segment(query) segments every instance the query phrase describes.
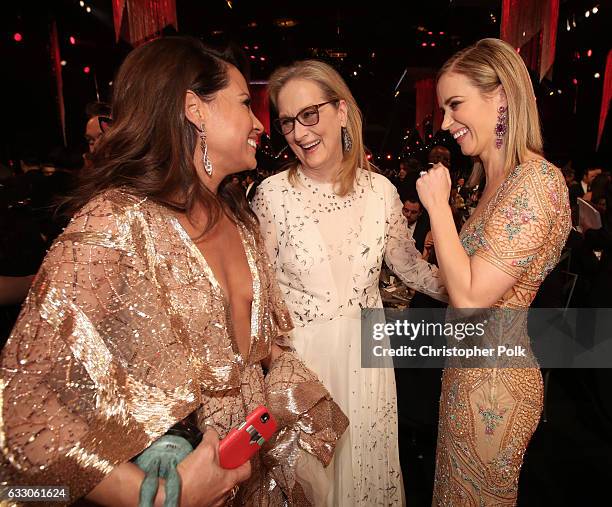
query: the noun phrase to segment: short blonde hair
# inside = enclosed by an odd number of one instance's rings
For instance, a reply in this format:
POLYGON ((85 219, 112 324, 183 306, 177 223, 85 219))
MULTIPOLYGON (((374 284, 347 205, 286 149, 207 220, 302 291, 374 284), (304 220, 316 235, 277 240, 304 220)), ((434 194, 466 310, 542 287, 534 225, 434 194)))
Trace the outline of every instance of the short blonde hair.
MULTIPOLYGON (((280 68, 273 72, 269 80, 268 90, 271 101, 278 111, 278 96, 283 87, 292 79, 301 79, 315 82, 321 89, 327 101, 335 101, 344 100, 347 106, 347 123, 346 128, 352 140, 352 148, 347 152, 343 152, 343 160, 341 169, 334 179, 335 190, 338 195, 343 196, 353 190, 358 168, 370 171, 371 167, 366 155, 363 140, 362 114, 349 88, 338 72, 326 63, 316 60, 306 60, 296 62, 288 66, 280 68)), ((289 168, 289 181, 294 185, 297 181, 297 172, 298 162, 292 162, 289 168)))
POLYGON ((499 39, 487 38, 479 41, 473 45, 458 52, 447 61, 438 73, 438 78, 447 73, 455 73, 463 75, 485 95, 491 95, 501 83, 506 96, 508 107, 508 127, 504 145, 507 155, 504 169, 507 174, 516 166, 525 161, 529 151, 542 155, 543 149, 541 130, 535 95, 529 74, 522 59, 511 45, 499 39))

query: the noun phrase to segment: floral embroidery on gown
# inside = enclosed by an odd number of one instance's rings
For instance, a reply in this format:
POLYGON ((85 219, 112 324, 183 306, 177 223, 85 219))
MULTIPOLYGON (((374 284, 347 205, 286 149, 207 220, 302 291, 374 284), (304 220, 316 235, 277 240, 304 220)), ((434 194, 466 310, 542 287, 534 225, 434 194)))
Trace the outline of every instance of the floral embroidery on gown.
MULTIPOLYGON (((543 404, 543 386, 541 374, 536 361, 525 367, 481 368, 453 368, 452 361, 443 373, 433 506, 449 507, 512 506, 516 504, 519 474, 526 448, 538 424, 543 404)), ((466 223, 460 236, 464 248, 469 256, 478 255, 517 279, 511 290, 493 306, 513 310, 505 312, 511 322, 504 328, 517 330, 519 339, 530 345, 526 330, 526 312, 544 279, 557 263, 571 227, 571 220, 567 187, 559 170, 545 160, 531 160, 516 167, 504 182, 484 211, 466 223)))

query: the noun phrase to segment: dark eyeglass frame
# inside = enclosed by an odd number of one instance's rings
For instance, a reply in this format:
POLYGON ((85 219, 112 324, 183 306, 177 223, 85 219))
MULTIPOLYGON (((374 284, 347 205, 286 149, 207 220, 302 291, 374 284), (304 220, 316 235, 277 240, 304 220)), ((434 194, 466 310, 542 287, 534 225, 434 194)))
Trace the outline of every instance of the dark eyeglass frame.
POLYGON ((331 103, 335 103, 339 102, 339 98, 321 103, 308 106, 299 111, 297 115, 293 117, 288 117, 278 118, 273 121, 274 125, 278 132, 282 135, 287 135, 294 131, 295 127, 295 121, 298 121, 301 125, 306 126, 313 126, 318 124, 320 120, 320 116, 319 109, 324 106, 331 103), (299 119, 299 116, 311 108, 314 108, 316 113, 316 120, 314 123, 308 124, 305 123, 299 119), (286 120, 291 120, 293 125, 290 131, 284 132, 282 126, 282 122, 288 121, 286 120))

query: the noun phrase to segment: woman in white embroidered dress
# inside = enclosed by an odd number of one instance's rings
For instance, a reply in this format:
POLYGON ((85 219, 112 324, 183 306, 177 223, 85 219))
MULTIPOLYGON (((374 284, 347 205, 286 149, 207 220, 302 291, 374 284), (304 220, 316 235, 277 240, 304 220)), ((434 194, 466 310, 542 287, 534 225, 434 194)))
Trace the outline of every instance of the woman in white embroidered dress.
POLYGON ((401 202, 393 185, 384 177, 371 171, 363 146, 361 114, 349 89, 338 73, 325 63, 309 59, 278 70, 270 78, 270 96, 279 113, 277 125, 298 160, 287 170, 267 179, 259 186, 253 203, 280 286, 296 327, 293 334, 294 344, 301 358, 316 373, 349 418, 350 427, 336 449, 334 468, 330 467, 328 506, 399 505, 403 503, 403 490, 397 443, 397 410, 393 368, 361 368, 360 343, 360 308, 382 308, 378 284, 383 260, 409 286, 438 298, 445 298, 436 269, 423 261, 408 233, 401 202))

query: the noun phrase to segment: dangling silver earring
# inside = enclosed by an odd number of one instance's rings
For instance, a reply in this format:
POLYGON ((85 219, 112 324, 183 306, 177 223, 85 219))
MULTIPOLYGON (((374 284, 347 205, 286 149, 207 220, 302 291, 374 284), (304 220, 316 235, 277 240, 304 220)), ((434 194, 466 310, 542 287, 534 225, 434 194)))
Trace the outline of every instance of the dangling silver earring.
POLYGON ((342 145, 344 153, 345 152, 349 152, 352 148, 353 144, 352 139, 346 127, 341 127, 342 145))
POLYGON ((209 177, 211 177, 213 172, 213 166, 208 156, 208 149, 206 139, 207 138, 204 124, 202 121, 199 132, 200 142, 200 146, 202 153, 202 160, 204 168, 209 177))

